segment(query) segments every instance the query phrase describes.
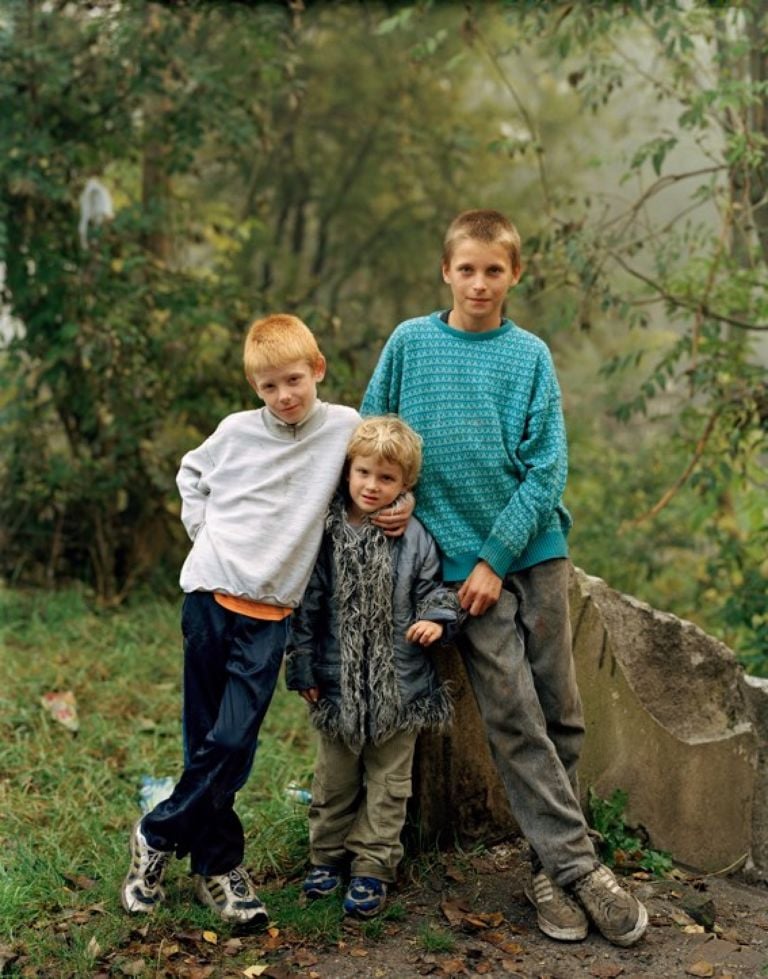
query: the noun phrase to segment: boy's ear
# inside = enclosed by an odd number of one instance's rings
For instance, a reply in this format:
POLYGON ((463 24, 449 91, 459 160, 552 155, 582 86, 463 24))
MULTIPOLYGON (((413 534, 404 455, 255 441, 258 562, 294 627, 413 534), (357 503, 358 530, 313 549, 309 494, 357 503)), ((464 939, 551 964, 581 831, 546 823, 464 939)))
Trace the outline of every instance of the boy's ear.
POLYGON ((313 369, 313 375, 316 382, 322 381, 325 377, 327 364, 323 355, 319 354, 313 369))
POLYGON ((523 270, 521 262, 513 271, 513 280, 510 287, 516 286, 522 276, 523 270))
POLYGON ((443 282, 447 284, 450 282, 447 277, 449 266, 445 262, 441 262, 441 271, 443 282))

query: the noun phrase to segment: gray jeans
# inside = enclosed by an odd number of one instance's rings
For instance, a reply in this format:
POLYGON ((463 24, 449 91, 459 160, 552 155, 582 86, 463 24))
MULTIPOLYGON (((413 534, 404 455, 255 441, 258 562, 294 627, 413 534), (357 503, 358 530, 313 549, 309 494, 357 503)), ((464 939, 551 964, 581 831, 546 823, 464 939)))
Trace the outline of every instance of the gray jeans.
POLYGON ((584 735, 583 714, 573 664, 567 590, 568 564, 566 558, 547 561, 506 577, 499 602, 480 617, 469 617, 463 633, 462 648, 466 669, 479 707, 494 762, 503 781, 513 815, 547 874, 562 887, 591 871, 598 864, 578 798, 576 767, 584 735))

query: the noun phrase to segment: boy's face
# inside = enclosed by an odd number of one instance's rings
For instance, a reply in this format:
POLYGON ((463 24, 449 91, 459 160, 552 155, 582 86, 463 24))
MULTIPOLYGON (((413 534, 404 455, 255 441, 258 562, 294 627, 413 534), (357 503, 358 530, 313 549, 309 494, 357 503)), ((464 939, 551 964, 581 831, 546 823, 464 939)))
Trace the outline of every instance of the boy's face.
POLYGON ((395 500, 405 488, 402 468, 399 464, 388 462, 376 456, 355 455, 350 459, 347 476, 349 495, 351 500, 350 515, 353 519, 361 519, 387 506, 395 500))
POLYGON ((453 307, 449 321, 450 325, 469 332, 480 332, 498 328, 501 322, 501 310, 508 291, 520 279, 521 269, 513 267, 509 252, 505 246, 499 243, 487 243, 471 238, 465 238, 456 243, 450 262, 442 266, 443 279, 450 286, 453 296, 453 307))
POLYGON ((264 401, 268 409, 278 418, 286 424, 298 424, 306 418, 314 405, 316 398, 316 385, 325 375, 326 364, 322 354, 313 368, 307 361, 299 360, 278 368, 270 368, 254 373, 251 383, 258 396, 264 401))

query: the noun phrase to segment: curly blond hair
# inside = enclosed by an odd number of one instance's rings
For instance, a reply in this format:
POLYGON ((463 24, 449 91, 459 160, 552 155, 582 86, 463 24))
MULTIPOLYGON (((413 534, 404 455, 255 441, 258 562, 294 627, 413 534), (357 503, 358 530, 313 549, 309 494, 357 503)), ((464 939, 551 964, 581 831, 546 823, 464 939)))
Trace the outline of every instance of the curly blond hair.
POLYGON ((353 432, 346 450, 347 465, 355 456, 374 457, 391 464, 398 464, 402 470, 405 487, 410 489, 417 482, 422 462, 422 439, 408 424, 395 415, 366 417, 353 432))

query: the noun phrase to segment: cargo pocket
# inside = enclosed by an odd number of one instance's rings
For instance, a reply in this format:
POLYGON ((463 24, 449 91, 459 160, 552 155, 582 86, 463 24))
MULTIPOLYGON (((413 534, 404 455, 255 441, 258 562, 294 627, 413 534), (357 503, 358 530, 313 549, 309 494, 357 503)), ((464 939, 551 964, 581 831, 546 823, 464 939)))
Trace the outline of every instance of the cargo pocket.
POLYGON ((398 839, 405 820, 407 802, 412 794, 412 777, 391 774, 386 776, 384 783, 376 782, 368 782, 368 812, 372 827, 382 840, 398 839))
POLYGON ((315 771, 312 779, 310 813, 315 812, 319 809, 341 810, 348 809, 360 793, 360 781, 355 771, 340 774, 329 761, 321 755, 317 758, 315 771))

